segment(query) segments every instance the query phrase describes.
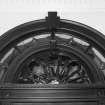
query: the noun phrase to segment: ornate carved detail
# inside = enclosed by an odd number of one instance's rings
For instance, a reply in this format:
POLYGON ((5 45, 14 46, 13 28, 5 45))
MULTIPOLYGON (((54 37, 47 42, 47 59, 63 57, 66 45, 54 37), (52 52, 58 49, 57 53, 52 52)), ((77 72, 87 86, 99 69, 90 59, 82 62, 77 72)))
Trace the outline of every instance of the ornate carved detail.
POLYGON ((62 53, 57 54, 59 55, 50 55, 46 57, 40 58, 37 57, 37 60, 35 57, 35 60, 34 60, 28 64, 30 66, 25 65, 23 66, 18 74, 17 78, 16 79, 17 83, 33 83, 38 84, 36 83, 41 84, 61 84, 78 83, 89 83, 89 79, 85 71, 85 69, 83 65, 78 61, 77 60, 73 60, 67 57, 62 55, 62 53))
POLYGON ((58 105, 57 101, 63 104, 71 104, 80 105, 84 104, 89 105, 97 104, 101 105, 105 105, 105 85, 102 83, 105 83, 104 76, 101 72, 104 68, 104 62, 100 62, 100 60, 93 50, 94 49, 98 50, 101 55, 105 56, 105 39, 102 34, 91 28, 82 24, 76 22, 64 20, 58 17, 56 12, 49 13, 46 19, 36 21, 25 24, 17 27, 4 34, 4 36, 0 38, 0 56, 2 67, 0 64, 0 72, 8 70, 3 77, 6 77, 1 80, 3 83, 0 84, 0 105, 9 105, 14 104, 12 105, 28 104, 32 105, 36 102, 48 104, 51 102, 58 105), (19 44, 26 41, 26 39, 31 39, 30 43, 19 44), (45 35, 51 33, 51 37, 45 35), (68 36, 64 38, 59 35, 68 36), (80 41, 85 42, 85 44, 81 44, 80 41), (4 64, 6 61, 8 68, 4 64), (39 36, 46 36, 42 38, 39 36), (14 82, 12 80, 14 76, 14 82), (11 83, 5 83, 9 81, 11 83), (100 82, 102 84, 96 84, 100 82), (96 66, 93 65, 98 65, 96 66))

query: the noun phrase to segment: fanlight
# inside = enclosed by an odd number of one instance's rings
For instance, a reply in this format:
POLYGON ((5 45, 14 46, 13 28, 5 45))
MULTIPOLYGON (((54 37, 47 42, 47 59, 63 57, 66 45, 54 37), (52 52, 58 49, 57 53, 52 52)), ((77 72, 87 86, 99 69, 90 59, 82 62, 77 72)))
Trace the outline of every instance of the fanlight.
POLYGON ((105 36, 99 32, 94 29, 90 27, 77 22, 65 20, 58 17, 56 12, 48 12, 48 18, 31 22, 18 26, 10 30, 0 37, 0 105, 34 105, 32 104, 39 105, 51 105, 49 104, 60 105, 64 104, 67 105, 105 105, 104 99, 105 97, 105 56, 105 36))

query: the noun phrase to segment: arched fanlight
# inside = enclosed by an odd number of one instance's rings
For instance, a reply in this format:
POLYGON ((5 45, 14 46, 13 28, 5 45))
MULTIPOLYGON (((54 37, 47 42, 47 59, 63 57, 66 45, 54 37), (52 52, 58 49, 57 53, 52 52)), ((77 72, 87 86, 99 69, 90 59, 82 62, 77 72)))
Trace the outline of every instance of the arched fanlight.
POLYGON ((88 83, 86 84, 93 83, 104 82, 105 66, 105 38, 102 34, 91 28, 82 24, 73 21, 69 21, 65 20, 59 18, 55 12, 53 14, 53 12, 48 14, 48 18, 47 16, 46 19, 30 22, 19 26, 9 31, 0 37, 0 78, 1 82, 5 83, 7 82, 11 83, 40 84, 60 84, 81 83, 88 83))

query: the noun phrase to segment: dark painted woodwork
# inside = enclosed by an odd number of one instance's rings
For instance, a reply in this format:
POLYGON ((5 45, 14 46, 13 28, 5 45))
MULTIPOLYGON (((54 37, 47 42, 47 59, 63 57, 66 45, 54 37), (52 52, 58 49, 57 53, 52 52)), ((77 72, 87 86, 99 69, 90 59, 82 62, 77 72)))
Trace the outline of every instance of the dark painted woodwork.
POLYGON ((4 55, 8 52, 10 48, 14 48, 17 53, 16 58, 12 55, 11 58, 12 56, 13 63, 10 59, 8 65, 6 63, 0 64, 0 72, 4 71, 4 75, 0 77, 0 105, 105 105, 105 77, 102 72, 102 71, 97 68, 95 63, 93 61, 94 55, 92 51, 92 47, 94 46, 96 48, 105 56, 105 39, 104 35, 92 28, 76 22, 60 19, 60 17, 58 17, 56 12, 49 12, 47 17, 44 19, 31 22, 18 26, 2 35, 0 38, 0 61, 4 55), (87 64, 89 69, 87 73, 91 81, 91 82, 79 84, 77 83, 71 84, 73 83, 65 84, 21 84, 11 81, 14 79, 20 65, 24 63, 23 61, 30 61, 30 57, 28 60, 28 57, 37 52, 38 52, 39 49, 41 51, 50 48, 51 53, 52 51, 53 53, 54 49, 59 49, 64 51, 67 52, 73 56, 73 54, 80 58, 80 60, 87 64), (38 35, 45 34, 43 33, 51 34, 50 38, 46 39, 42 39, 40 40, 33 38, 32 42, 26 45, 27 46, 22 46, 20 47, 15 44, 17 44, 27 38, 38 35), (81 39, 86 40, 90 45, 86 47, 78 44, 74 42, 74 36, 81 39), (73 35, 73 38, 68 39, 64 40, 55 36, 56 33, 67 34, 73 35), (24 49, 21 48, 24 47, 24 49))

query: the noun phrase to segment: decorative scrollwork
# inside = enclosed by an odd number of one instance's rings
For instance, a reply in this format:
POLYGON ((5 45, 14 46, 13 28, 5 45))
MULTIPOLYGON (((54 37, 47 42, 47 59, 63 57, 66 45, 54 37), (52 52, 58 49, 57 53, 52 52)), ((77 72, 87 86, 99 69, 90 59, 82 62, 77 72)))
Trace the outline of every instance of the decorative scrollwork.
POLYGON ((88 84, 89 80, 87 74, 85 71, 85 69, 83 65, 77 60, 73 60, 67 57, 60 55, 52 55, 54 56, 49 56, 47 60, 41 59, 33 60, 33 61, 29 63, 28 68, 25 64, 22 69, 18 74, 17 79, 16 79, 18 83, 30 83, 34 84, 32 83, 39 84, 61 84, 78 83, 85 83, 87 82, 88 84), (27 68, 27 72, 26 70, 27 68))

